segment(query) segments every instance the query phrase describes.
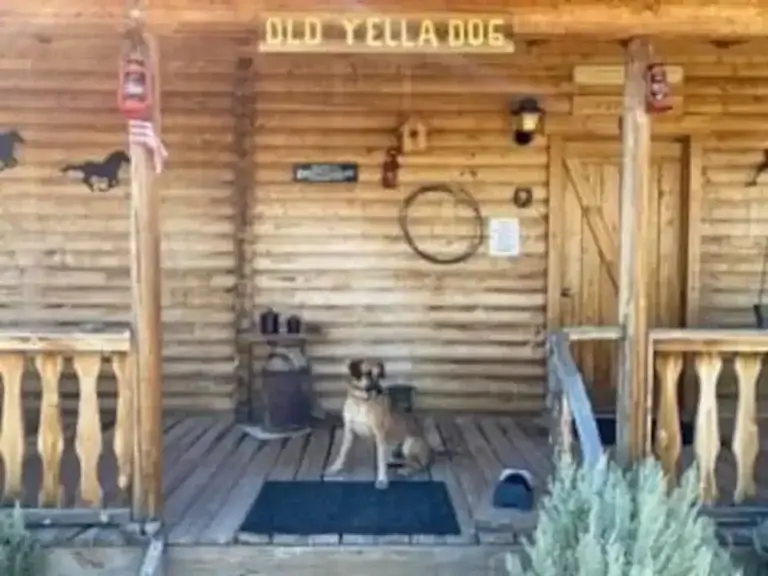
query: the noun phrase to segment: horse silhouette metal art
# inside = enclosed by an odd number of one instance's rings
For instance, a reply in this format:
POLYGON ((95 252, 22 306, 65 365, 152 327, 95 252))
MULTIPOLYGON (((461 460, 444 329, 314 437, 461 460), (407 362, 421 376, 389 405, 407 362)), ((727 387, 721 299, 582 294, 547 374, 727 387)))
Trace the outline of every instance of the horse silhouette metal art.
POLYGON ((92 161, 87 161, 76 164, 68 164, 61 168, 61 173, 80 172, 82 176, 81 180, 92 192, 98 190, 104 192, 116 187, 120 184, 119 175, 120 170, 123 164, 130 164, 130 159, 128 155, 124 150, 111 152, 102 162, 92 161))
POLYGON ((16 129, 12 129, 4 132, 0 132, 0 171, 15 167, 19 164, 15 154, 17 145, 26 143, 24 139, 16 129))

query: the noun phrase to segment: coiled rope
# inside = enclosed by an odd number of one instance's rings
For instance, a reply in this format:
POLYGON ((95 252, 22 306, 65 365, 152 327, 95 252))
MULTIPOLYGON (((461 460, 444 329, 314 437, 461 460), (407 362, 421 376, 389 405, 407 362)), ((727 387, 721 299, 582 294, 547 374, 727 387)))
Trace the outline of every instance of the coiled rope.
POLYGON ((404 199, 399 212, 399 224, 406 242, 413 252, 426 261, 434 264, 447 265, 461 263, 472 257, 484 243, 484 225, 482 213, 479 205, 475 198, 467 191, 460 187, 453 187, 446 184, 433 184, 417 188, 404 199), (456 204, 468 207, 473 214, 475 226, 475 233, 470 239, 466 249, 459 254, 447 257, 439 256, 429 253, 417 245, 410 231, 408 224, 408 212, 412 205, 420 198, 429 194, 441 194, 450 196, 456 204))

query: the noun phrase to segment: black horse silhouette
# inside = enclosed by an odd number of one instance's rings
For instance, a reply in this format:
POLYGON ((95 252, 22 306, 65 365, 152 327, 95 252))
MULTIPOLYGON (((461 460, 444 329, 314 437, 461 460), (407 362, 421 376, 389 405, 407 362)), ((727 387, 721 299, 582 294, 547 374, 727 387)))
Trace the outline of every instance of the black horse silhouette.
POLYGON ((62 173, 74 172, 75 171, 81 172, 82 176, 81 180, 91 191, 95 191, 97 182, 103 182, 107 186, 97 188, 101 191, 106 191, 119 185, 119 172, 123 164, 128 164, 130 159, 127 153, 123 151, 116 151, 109 154, 102 162, 88 161, 78 164, 69 164, 61 168, 62 173))
POLYGON ((768 170, 768 149, 763 151, 763 159, 761 163, 757 166, 754 172, 753 177, 747 184, 747 187, 753 187, 758 185, 758 182, 762 174, 768 170))
POLYGON ((17 144, 24 144, 25 140, 18 131, 14 129, 0 133, 0 171, 17 166, 19 162, 15 156, 15 148, 17 144))

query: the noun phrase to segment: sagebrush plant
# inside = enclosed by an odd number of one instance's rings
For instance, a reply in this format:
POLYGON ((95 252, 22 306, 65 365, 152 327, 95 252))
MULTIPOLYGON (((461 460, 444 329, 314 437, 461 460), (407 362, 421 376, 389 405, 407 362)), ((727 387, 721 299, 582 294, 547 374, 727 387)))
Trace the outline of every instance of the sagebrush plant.
POLYGON ((742 574, 734 564, 727 550, 718 543, 713 522, 699 514, 698 483, 695 469, 687 472, 673 491, 668 492, 662 467, 652 458, 625 472, 604 457, 596 467, 579 466, 568 454, 562 453, 556 457, 556 469, 550 481, 549 490, 540 507, 538 523, 532 542, 527 540, 524 547, 527 567, 523 572, 526 576, 721 576, 742 574))
POLYGON ((744 571, 745 576, 768 576, 768 522, 764 522, 753 531, 753 545, 752 550, 742 555, 743 559, 744 571))
POLYGON ((42 576, 44 568, 44 559, 43 552, 38 543, 26 529, 23 520, 21 509, 17 506, 12 511, 4 511, 0 515, 0 576, 42 576))

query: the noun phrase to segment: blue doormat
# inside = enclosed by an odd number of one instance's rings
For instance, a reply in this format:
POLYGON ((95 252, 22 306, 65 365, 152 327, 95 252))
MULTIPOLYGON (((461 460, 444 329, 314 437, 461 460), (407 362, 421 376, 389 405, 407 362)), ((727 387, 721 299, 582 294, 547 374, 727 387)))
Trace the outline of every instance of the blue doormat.
POLYGON ((392 481, 386 490, 376 489, 373 482, 353 481, 266 481, 239 530, 256 534, 282 534, 299 535, 332 534, 383 535, 395 534, 458 535, 460 531, 453 506, 444 483, 431 481, 392 481))

